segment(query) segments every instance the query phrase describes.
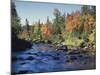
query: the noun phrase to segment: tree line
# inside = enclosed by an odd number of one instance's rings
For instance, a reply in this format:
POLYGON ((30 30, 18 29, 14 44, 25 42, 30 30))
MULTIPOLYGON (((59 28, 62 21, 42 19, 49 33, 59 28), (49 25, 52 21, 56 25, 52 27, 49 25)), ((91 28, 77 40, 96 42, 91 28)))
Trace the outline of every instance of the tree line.
POLYGON ((19 38, 27 40, 33 42, 44 42, 59 43, 63 42, 67 45, 71 45, 80 46, 83 42, 84 44, 84 46, 93 45, 95 45, 95 40, 96 30, 95 26, 96 28, 96 7, 94 6, 84 5, 81 7, 81 11, 76 10, 71 13, 67 13, 67 15, 64 13, 62 13, 58 10, 60 9, 54 9, 53 16, 54 14, 54 18, 51 23, 51 20, 50 22, 48 15, 47 18, 47 22, 45 24, 41 23, 41 21, 39 18, 38 22, 34 23, 31 25, 29 25, 29 22, 27 18, 26 18, 25 22, 25 26, 22 26, 20 22, 20 18, 19 18, 17 13, 15 4, 13 2, 11 5, 11 26, 12 32, 16 34, 18 37, 19 38))

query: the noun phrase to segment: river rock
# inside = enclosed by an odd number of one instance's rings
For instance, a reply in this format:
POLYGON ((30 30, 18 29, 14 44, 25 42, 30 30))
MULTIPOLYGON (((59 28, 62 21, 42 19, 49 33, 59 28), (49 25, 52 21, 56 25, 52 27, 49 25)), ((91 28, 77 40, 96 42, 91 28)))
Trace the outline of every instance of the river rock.
POLYGON ((33 45, 29 42, 25 40, 21 39, 18 38, 15 33, 12 32, 11 43, 11 47, 12 51, 22 51, 28 49, 26 48, 31 48, 32 46, 33 45))
POLYGON ((34 60, 34 57, 30 56, 26 59, 29 60, 34 60))
POLYGON ((58 50, 62 50, 67 51, 68 50, 67 45, 60 45, 62 46, 58 46, 57 49, 58 50))

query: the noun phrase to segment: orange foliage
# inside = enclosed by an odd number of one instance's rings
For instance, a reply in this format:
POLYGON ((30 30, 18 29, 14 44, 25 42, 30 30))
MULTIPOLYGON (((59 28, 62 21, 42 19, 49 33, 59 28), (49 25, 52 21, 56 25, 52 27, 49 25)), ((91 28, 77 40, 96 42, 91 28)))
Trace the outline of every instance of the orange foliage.
POLYGON ((44 26, 43 24, 41 28, 42 36, 47 39, 51 38, 52 34, 52 26, 47 24, 44 24, 44 26))
MULTIPOLYGON (((72 31, 73 33, 74 29, 79 29, 82 22, 81 15, 79 11, 75 11, 77 12, 72 12, 72 13, 67 15, 65 23, 65 29, 66 31, 71 33, 72 31)), ((84 29, 83 27, 84 32, 86 32, 94 25, 95 21, 94 17, 92 15, 88 14, 86 17, 88 18, 85 19, 85 23, 84 21, 83 25, 84 29)))
POLYGON ((79 11, 75 11, 77 12, 72 12, 69 16, 69 13, 66 18, 65 25, 65 30, 68 32, 73 32, 73 30, 77 28, 78 29, 79 29, 81 21, 80 15, 81 16, 79 11))

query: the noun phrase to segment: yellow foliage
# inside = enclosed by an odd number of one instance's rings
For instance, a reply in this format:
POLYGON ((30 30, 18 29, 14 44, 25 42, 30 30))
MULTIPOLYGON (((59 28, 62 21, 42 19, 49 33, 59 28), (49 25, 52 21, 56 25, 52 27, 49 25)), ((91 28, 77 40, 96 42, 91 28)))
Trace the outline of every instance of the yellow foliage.
POLYGON ((93 30, 93 34, 92 32, 89 36, 89 44, 93 43, 95 39, 95 30, 93 30))
POLYGON ((51 38, 52 33, 52 29, 51 25, 44 24, 46 25, 42 25, 41 29, 42 35, 43 37, 48 39, 51 38))

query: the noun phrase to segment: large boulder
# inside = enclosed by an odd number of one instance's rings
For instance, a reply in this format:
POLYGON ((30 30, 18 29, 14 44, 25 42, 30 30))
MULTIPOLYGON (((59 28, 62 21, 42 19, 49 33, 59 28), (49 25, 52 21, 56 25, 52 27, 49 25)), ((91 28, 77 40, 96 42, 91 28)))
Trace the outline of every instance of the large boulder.
POLYGON ((32 46, 32 44, 31 43, 27 41, 22 39, 18 39, 18 38, 15 33, 12 33, 11 43, 11 47, 12 51, 22 51, 28 49, 26 48, 31 48, 32 46))

